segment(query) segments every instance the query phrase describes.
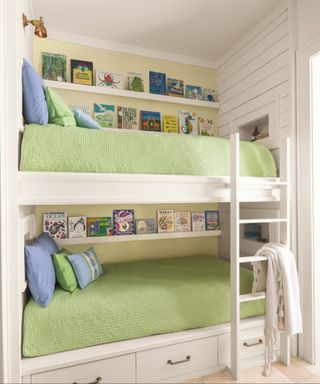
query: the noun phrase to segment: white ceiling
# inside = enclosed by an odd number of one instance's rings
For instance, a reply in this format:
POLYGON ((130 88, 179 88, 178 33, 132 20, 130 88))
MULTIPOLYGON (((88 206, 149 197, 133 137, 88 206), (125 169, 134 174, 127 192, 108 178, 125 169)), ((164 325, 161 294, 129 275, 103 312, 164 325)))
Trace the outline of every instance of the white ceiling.
POLYGON ((251 29, 269 12, 281 2, 281 0, 88 0, 33 0, 35 16, 43 16, 50 38, 50 29, 114 42, 143 48, 192 57, 208 61, 215 62, 245 34, 251 29))

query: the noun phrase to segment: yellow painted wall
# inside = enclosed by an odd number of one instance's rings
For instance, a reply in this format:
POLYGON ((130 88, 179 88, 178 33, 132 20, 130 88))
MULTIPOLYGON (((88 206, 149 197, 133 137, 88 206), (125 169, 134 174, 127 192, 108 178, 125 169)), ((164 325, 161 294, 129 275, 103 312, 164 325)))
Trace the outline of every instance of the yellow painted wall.
MULTIPOLYGON (((124 79, 128 71, 140 72, 144 74, 145 89, 147 93, 149 88, 148 79, 148 70, 165 72, 167 76, 185 80, 185 84, 191 84, 214 89, 216 84, 215 70, 190 65, 116 52, 90 47, 46 39, 34 39, 34 65, 41 74, 41 51, 67 54, 67 61, 68 81, 70 81, 70 58, 93 61, 94 69, 124 74, 124 79)), ((100 244, 94 245, 102 262, 115 262, 160 257, 202 255, 218 255, 218 238, 193 238, 187 239, 165 240, 100 244)), ((219 209, 216 204, 200 204, 188 205, 184 204, 168 205, 158 205, 140 205, 112 206, 108 205, 76 206, 38 206, 36 209, 38 234, 42 231, 42 216, 44 212, 61 210, 66 211, 68 215, 105 216, 111 215, 113 209, 134 208, 136 218, 156 217, 156 209, 171 208, 177 211, 201 212, 207 209, 219 209)), ((143 110, 148 110, 177 115, 179 109, 189 109, 181 105, 161 103, 156 102, 82 93, 76 93, 68 91, 56 90, 69 105, 88 105, 92 113, 94 102, 105 103, 133 107, 143 110)), ((216 125, 216 111, 192 106, 191 110, 204 117, 213 119, 216 125)), ((79 251, 84 250, 86 246, 69 246, 70 251, 79 251)))

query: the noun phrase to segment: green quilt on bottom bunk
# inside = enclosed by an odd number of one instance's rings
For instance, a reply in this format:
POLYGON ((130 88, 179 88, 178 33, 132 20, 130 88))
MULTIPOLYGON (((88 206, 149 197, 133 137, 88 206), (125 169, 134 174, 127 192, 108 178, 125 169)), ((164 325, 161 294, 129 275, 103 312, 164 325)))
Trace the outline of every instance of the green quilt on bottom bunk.
MULTIPOLYGON (((47 308, 41 308, 32 298, 27 304, 24 311, 23 334, 23 356, 35 356, 48 354, 100 344, 142 337, 146 336, 214 325, 230 321, 230 294, 229 263, 223 260, 205 256, 171 258, 104 265, 105 274, 82 290, 78 289, 71 294, 57 288, 52 301, 47 308)), ((241 318, 264 314, 264 300, 241 304, 241 318)), ((250 293, 252 284, 252 271, 241 268, 241 293, 250 293)))
MULTIPOLYGON (((71 127, 63 127, 49 124, 44 126, 38 125, 30 125, 25 128, 22 144, 20 170, 26 171, 95 173, 150 174, 177 175, 221 176, 229 176, 229 165, 230 151, 229 140, 220 138, 188 135, 129 131, 104 131, 71 127)), ((249 176, 272 177, 276 176, 276 168, 274 159, 270 151, 258 143, 242 142, 240 148, 240 172, 242 176, 249 176)))

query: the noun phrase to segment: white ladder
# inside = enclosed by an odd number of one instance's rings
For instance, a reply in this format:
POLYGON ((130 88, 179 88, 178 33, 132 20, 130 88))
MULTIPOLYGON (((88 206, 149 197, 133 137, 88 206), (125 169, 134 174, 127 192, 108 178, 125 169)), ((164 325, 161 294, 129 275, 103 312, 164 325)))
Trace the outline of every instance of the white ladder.
MULTIPOLYGON (((240 295, 240 264, 245 263, 266 260, 266 257, 258 256, 254 256, 240 257, 240 225, 250 223, 279 223, 280 227, 280 242, 290 247, 290 141, 289 137, 286 142, 285 155, 285 165, 286 181, 257 181, 257 185, 271 186, 280 187, 280 218, 264 219, 256 219, 244 220, 240 219, 240 202, 241 180, 239 171, 240 169, 240 158, 239 135, 240 134, 236 133, 231 136, 230 150, 231 154, 230 191, 230 252, 231 284, 231 365, 230 370, 233 377, 239 381, 240 369, 240 303, 245 302, 259 300, 265 297, 265 293, 261 292, 254 294, 250 294, 240 295)), ((290 338, 285 334, 281 332, 280 347, 280 359, 286 366, 290 366, 290 338)), ((247 181, 244 185, 248 185, 247 181)))

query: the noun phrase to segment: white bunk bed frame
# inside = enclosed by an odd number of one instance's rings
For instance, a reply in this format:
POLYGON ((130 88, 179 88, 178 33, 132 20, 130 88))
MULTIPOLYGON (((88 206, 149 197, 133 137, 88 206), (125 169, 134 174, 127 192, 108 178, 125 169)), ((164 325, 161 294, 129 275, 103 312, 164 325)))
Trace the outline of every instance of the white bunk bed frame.
MULTIPOLYGON (((241 367, 261 364, 264 352, 263 340, 264 316, 239 321, 240 302, 261 299, 262 295, 239 296, 239 267, 241 263, 258 261, 258 257, 250 256, 240 258, 240 245, 239 225, 246 223, 280 223, 280 242, 290 245, 289 227, 290 219, 290 144, 288 138, 285 149, 280 153, 285 153, 286 178, 239 177, 239 134, 233 134, 231 138, 231 177, 173 176, 141 175, 87 174, 19 172, 18 179, 18 201, 20 206, 78 204, 140 203, 144 204, 163 203, 199 203, 230 202, 231 232, 230 240, 231 250, 231 304, 232 310, 230 338, 230 323, 216 326, 101 345, 44 356, 32 358, 21 358, 20 372, 23 383, 58 382, 120 382, 178 382, 222 370, 231 362, 230 372, 238 380, 241 367), (280 218, 240 220, 240 202, 280 202, 280 218)), ((22 296, 20 312, 21 322, 26 288, 23 246, 26 240, 35 238, 35 216, 32 214, 20 219, 20 284, 22 296)), ((286 365, 290 365, 290 347, 289 338, 285 335, 281 338, 280 359, 286 365)))

